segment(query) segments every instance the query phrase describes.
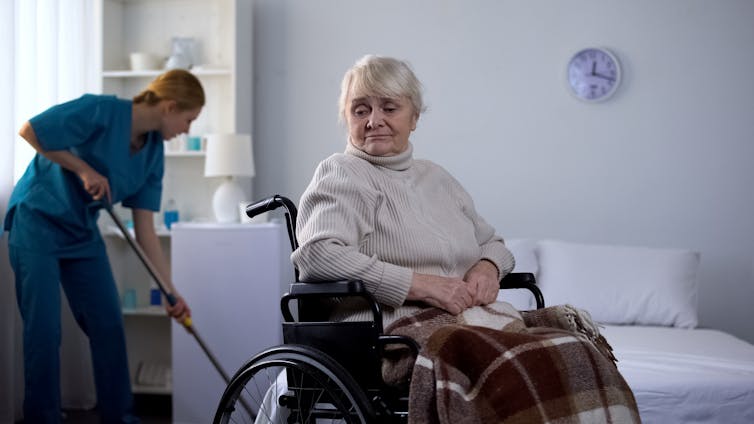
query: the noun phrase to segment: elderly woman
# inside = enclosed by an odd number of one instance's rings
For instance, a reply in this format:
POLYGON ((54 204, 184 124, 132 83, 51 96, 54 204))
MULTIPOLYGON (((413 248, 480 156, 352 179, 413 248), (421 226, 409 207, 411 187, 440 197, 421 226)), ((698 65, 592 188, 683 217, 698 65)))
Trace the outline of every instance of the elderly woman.
MULTIPOLYGON (((347 126, 348 138, 345 152, 335 154, 321 162, 300 201, 297 231, 300 247, 291 255, 303 281, 360 279, 382 306, 386 330, 415 337, 423 345, 411 379, 410 422, 539 422, 563 420, 567 422, 639 421, 633 396, 607 355, 593 341, 601 338, 588 318, 570 309, 556 309, 569 315, 569 322, 582 322, 581 332, 540 328, 549 322, 541 315, 527 322, 510 305, 495 303, 500 279, 514 268, 514 258, 495 231, 476 211, 472 199, 455 178, 436 163, 413 158, 413 148, 409 139, 424 108, 420 83, 407 64, 396 59, 369 55, 359 60, 343 77, 339 106, 340 116, 347 126)), ((368 320, 369 314, 364 305, 346 298, 336 306, 334 320, 368 320)))
MULTIPOLYGON (((348 125, 348 141, 345 152, 330 156, 320 164, 300 203, 298 235, 301 246, 292 257, 304 281, 347 278, 360 279, 383 306, 386 324, 429 305, 457 314, 474 305, 486 305, 496 300, 500 279, 514 268, 514 259, 492 227, 477 214, 471 197, 449 173, 433 162, 414 159, 410 137, 424 108, 420 83, 406 64, 393 58, 366 56, 347 72, 342 82, 340 102, 340 116, 348 125)), ((340 318, 357 318, 360 312, 341 304, 340 318)))

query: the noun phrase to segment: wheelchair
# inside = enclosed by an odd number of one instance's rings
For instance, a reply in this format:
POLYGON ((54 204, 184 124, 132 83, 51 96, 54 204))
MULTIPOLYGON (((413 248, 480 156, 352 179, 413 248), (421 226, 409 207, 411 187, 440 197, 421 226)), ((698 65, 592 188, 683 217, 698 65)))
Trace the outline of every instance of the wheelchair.
MULTIPOLYGON (((386 346, 402 345, 417 356, 419 345, 409 337, 384 334, 380 305, 358 280, 309 283, 299 281, 296 269, 295 281, 281 300, 283 336, 284 344, 266 349, 253 357, 234 374, 224 392, 214 418, 214 423, 377 423, 405 423, 408 417, 408 383, 395 386, 383 382, 381 368, 386 346), (328 320, 327 301, 345 297, 359 298, 367 304, 372 313, 372 320, 360 322, 336 322, 328 320)), ((250 217, 281 207, 285 207, 285 216, 291 249, 295 250, 298 244, 295 235, 297 209, 289 199, 276 195, 247 206, 246 213, 250 217)), ((500 281, 501 289, 528 289, 534 297, 538 308, 544 307, 544 299, 536 284, 532 273, 511 273, 500 281)))

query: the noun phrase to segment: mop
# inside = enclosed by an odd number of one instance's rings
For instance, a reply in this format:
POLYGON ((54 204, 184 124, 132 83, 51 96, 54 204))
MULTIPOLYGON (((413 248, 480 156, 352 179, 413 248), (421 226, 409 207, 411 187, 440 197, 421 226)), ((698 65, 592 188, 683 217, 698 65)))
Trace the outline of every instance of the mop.
MULTIPOLYGON (((174 306, 177 302, 175 296, 166 290, 166 286, 153 265, 146 256, 144 252, 131 235, 128 230, 112 210, 112 206, 106 202, 102 202, 103 207, 124 236, 130 246, 144 265, 149 273, 168 302, 170 306, 174 306)), ((224 380, 226 384, 230 384, 230 378, 198 333, 196 329, 193 325, 190 317, 186 317, 181 323, 188 332, 192 335, 213 365, 224 380)))

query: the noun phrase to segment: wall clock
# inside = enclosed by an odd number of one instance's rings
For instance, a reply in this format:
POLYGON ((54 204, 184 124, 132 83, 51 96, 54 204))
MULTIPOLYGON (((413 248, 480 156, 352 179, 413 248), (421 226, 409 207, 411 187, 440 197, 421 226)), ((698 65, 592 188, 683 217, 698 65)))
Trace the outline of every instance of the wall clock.
POLYGON ((620 84, 621 78, 621 71, 619 62, 616 56, 608 50, 603 48, 586 48, 575 53, 568 63, 567 76, 570 88, 577 97, 583 100, 593 102, 602 101, 613 95, 620 84))

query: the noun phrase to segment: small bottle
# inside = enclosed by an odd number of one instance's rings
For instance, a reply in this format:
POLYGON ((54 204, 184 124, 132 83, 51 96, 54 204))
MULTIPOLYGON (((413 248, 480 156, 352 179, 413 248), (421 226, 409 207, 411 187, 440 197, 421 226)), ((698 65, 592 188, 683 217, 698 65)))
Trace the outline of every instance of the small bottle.
POLYGON ((155 282, 153 281, 151 286, 150 289, 150 305, 157 306, 161 305, 162 304, 161 293, 155 282))
POLYGON ((127 288, 124 292, 123 296, 122 307, 125 310, 133 310, 137 308, 137 294, 135 288, 127 288))
POLYGON ((179 213, 177 209, 175 201, 172 198, 167 201, 166 206, 164 212, 164 223, 167 229, 170 230, 173 223, 178 222, 179 220, 179 213))

